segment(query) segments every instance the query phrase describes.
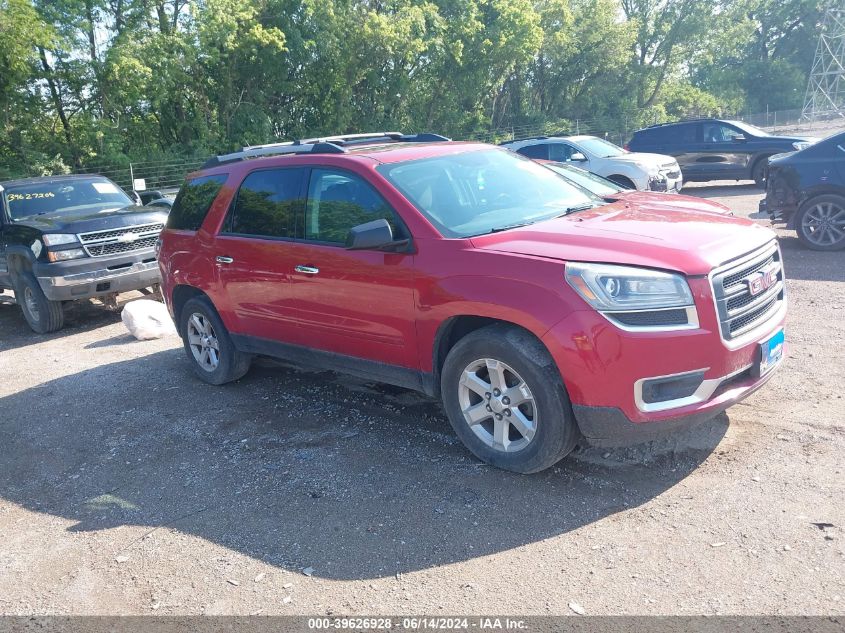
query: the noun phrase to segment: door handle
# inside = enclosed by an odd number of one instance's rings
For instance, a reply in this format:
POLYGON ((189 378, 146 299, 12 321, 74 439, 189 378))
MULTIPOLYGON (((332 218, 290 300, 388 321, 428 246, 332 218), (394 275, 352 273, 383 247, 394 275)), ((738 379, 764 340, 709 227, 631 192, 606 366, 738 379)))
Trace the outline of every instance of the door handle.
POLYGON ((216 262, 220 264, 230 264, 234 262, 234 259, 230 257, 226 256, 217 256, 216 258, 216 262))
POLYGON ((319 273, 319 269, 315 267, 303 265, 298 265, 294 268, 296 272, 309 275, 315 275, 319 273))

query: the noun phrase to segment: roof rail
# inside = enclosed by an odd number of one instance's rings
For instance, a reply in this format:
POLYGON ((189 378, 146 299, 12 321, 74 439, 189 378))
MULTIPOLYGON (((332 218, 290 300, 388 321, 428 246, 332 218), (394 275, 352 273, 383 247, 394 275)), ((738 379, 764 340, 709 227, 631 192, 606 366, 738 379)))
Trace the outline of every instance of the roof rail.
POLYGON ((334 136, 299 140, 245 147, 239 151, 213 157, 200 167, 204 169, 229 163, 257 157, 288 154, 305 154, 309 153, 330 154, 347 153, 345 147, 357 144, 364 144, 381 141, 396 142, 442 142, 452 140, 438 134, 426 133, 408 135, 397 132, 376 132, 334 136))

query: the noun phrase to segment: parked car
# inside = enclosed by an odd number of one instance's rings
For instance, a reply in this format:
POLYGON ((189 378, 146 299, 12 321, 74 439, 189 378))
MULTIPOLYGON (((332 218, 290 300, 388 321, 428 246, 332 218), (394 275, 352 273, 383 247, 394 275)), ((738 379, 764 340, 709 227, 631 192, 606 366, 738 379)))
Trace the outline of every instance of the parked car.
POLYGON ((134 191, 140 200, 140 204, 147 205, 157 200, 164 199, 165 197, 164 193, 158 190, 144 190, 140 191, 134 191))
POLYGON ((162 290, 194 373, 206 383, 222 384, 244 376, 254 355, 265 355, 350 373, 439 396, 456 434, 479 459, 508 470, 530 473, 549 467, 570 452, 582 434, 592 443, 610 445, 646 440, 715 415, 766 383, 781 359, 786 308, 780 250, 773 231, 747 220, 703 211, 670 211, 622 202, 608 203, 532 161, 488 144, 451 142, 435 135, 384 134, 316 139, 252 148, 213 159, 184 183, 161 237, 162 290))
POLYGON ((539 160, 535 162, 543 164, 574 184, 585 189, 609 202, 622 201, 670 210, 687 210, 706 211, 723 214, 733 215, 728 207, 720 203, 696 197, 679 194, 644 192, 626 188, 600 176, 568 163, 539 160))
POLYGON ((685 181, 740 180, 753 180, 761 188, 765 187, 767 159, 771 156, 779 153, 803 149, 817 140, 812 138, 773 135, 753 126, 737 121, 714 119, 700 119, 673 123, 658 124, 636 131, 626 148, 636 152, 655 152, 675 157, 680 166, 685 181))
POLYGON ((769 214, 775 222, 784 222, 788 228, 796 230, 798 237, 804 245, 815 250, 831 251, 845 248, 845 133, 835 135, 802 150, 773 157, 769 161, 766 195, 760 204, 760 210, 769 214))
POLYGON ((562 162, 570 162, 610 180, 626 188, 646 191, 679 192, 684 184, 680 169, 675 159, 669 156, 655 154, 630 152, 606 140, 592 136, 571 136, 569 137, 536 137, 503 143, 502 146, 529 158, 562 162))
POLYGON ((165 211, 169 213, 172 208, 174 200, 172 198, 163 197, 152 200, 144 205, 146 207, 151 207, 158 208, 165 211))
POLYGON ((100 176, 70 175, 15 180, 0 183, 0 288, 13 290, 27 323, 37 334, 60 330, 64 323, 63 302, 94 297, 108 300, 118 293, 157 285, 160 279, 154 248, 167 214, 158 209, 136 206, 131 198, 109 179, 100 176))

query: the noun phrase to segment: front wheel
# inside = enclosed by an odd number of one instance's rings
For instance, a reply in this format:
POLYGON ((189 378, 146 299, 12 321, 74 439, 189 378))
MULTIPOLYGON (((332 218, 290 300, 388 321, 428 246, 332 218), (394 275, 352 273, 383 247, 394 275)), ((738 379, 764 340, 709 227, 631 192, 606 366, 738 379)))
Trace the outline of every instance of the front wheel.
POLYGON ((556 365, 542 344, 530 334, 517 328, 503 325, 493 325, 478 330, 461 339, 450 351, 444 364, 441 377, 441 390, 444 406, 453 429, 469 450, 481 460, 500 468, 520 473, 531 473, 543 470, 557 463, 574 448, 578 433, 571 406, 556 365))
POLYGON ((62 302, 49 300, 45 295, 34 275, 27 270, 16 274, 14 281, 16 300, 21 307, 25 319, 33 331, 40 334, 44 334, 60 330, 64 324, 64 316, 62 302))
POLYGON ((795 221, 798 236, 802 243, 810 249, 824 251, 833 251, 845 248, 845 198, 834 195, 822 195, 808 201, 800 208, 795 221))
POLYGON ((220 385, 236 380, 246 374, 250 367, 251 357, 236 349, 222 321, 208 299, 197 297, 189 300, 182 309, 180 317, 179 332, 182 337, 185 351, 194 372, 202 381, 215 385, 220 385))
POLYGON ((758 188, 765 190, 767 186, 767 178, 768 158, 765 157, 758 160, 753 167, 751 176, 758 188))

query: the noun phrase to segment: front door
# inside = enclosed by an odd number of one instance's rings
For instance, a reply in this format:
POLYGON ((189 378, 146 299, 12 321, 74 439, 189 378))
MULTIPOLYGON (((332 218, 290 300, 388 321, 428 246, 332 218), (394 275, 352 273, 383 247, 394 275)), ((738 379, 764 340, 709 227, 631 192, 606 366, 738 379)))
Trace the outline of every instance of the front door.
POLYGON ((744 135, 741 131, 729 125, 719 122, 704 122, 702 126, 703 137, 697 157, 697 166, 700 173, 712 179, 724 178, 731 179, 746 176, 750 156, 743 140, 736 140, 744 135))
POLYGON ((290 298, 286 314, 297 324, 292 330, 293 343, 354 357, 413 368, 418 366, 414 315, 413 270, 414 258, 412 252, 350 251, 344 245, 349 228, 380 218, 388 219, 397 239, 410 238, 404 225, 387 203, 368 182, 356 174, 335 168, 314 168, 311 172, 305 211, 297 222, 297 241, 288 245, 290 256, 290 298))
POLYGON ((246 176, 237 193, 223 228, 214 241, 213 254, 218 273, 218 288, 222 301, 215 301, 228 328, 234 333, 242 333, 261 338, 282 341, 289 339, 292 324, 286 312, 286 306, 289 299, 291 260, 290 247, 293 243, 294 218, 303 208, 307 168, 294 167, 257 170, 246 176))

